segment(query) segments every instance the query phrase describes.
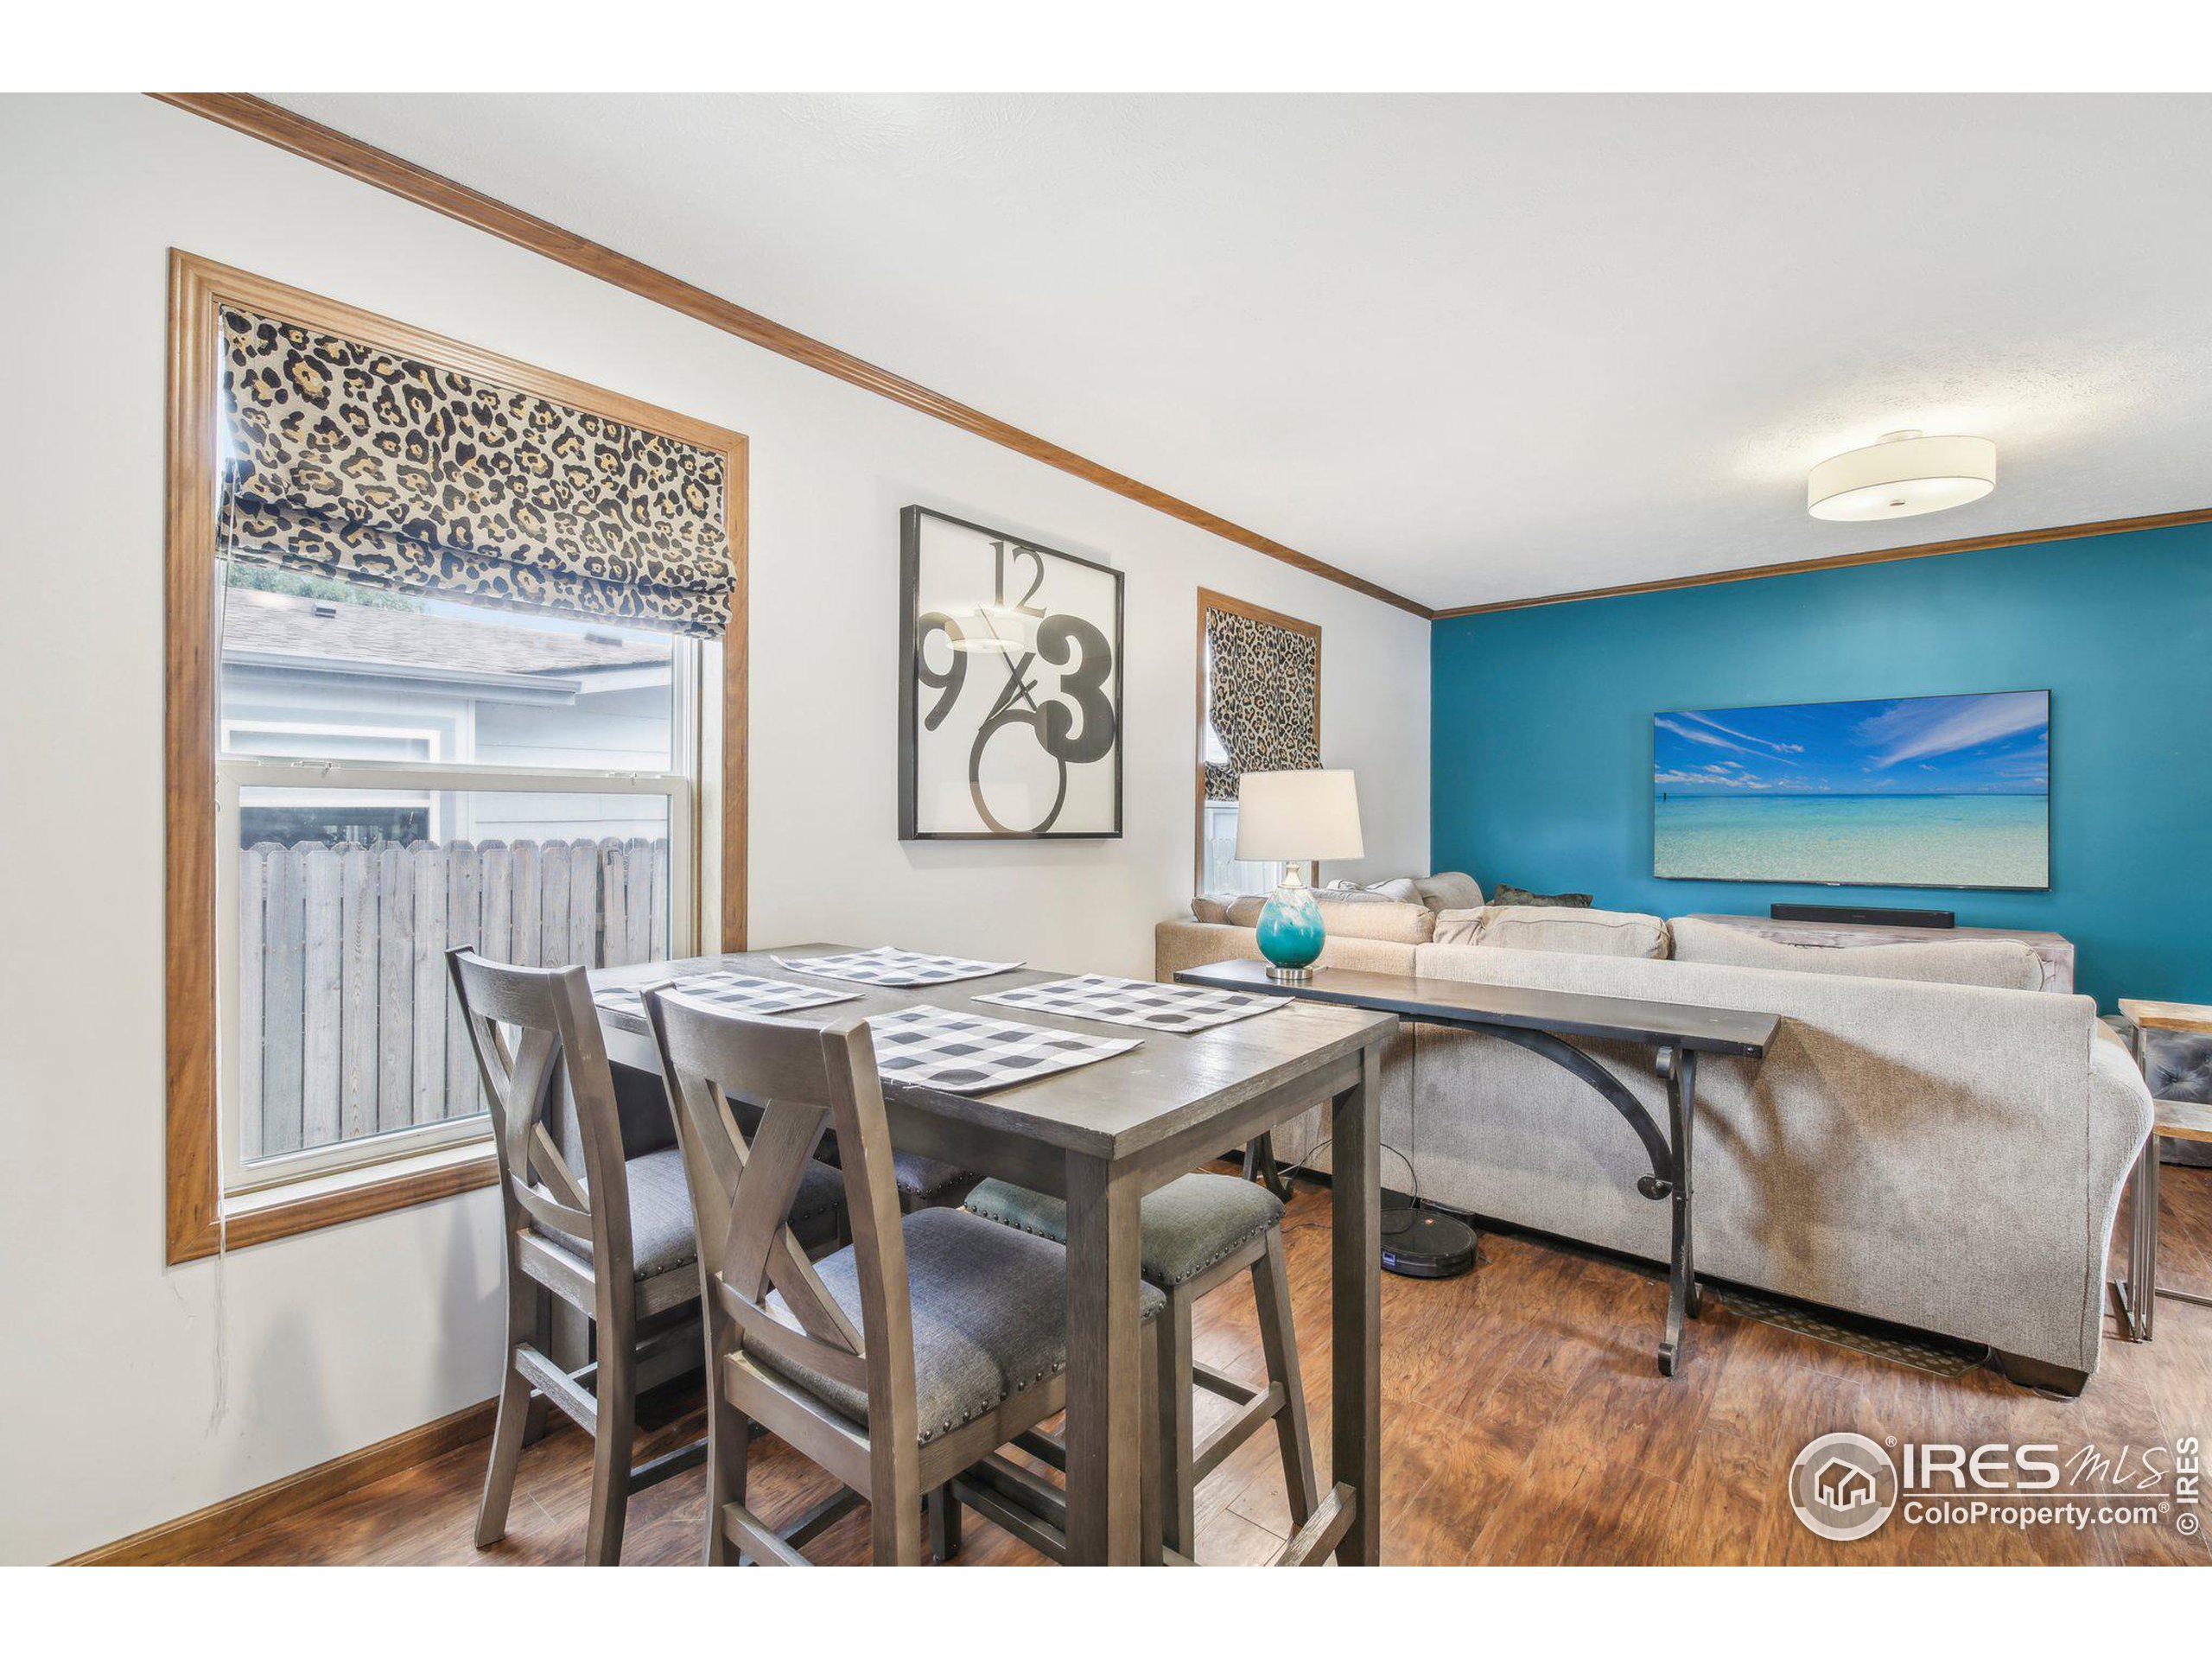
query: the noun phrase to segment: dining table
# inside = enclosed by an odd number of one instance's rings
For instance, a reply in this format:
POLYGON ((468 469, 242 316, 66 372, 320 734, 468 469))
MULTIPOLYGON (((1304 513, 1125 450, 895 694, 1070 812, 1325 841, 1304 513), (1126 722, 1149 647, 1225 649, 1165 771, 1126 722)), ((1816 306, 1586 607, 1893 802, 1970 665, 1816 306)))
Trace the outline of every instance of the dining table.
MULTIPOLYGON (((893 988, 806 975, 803 961, 855 949, 826 943, 594 970, 594 995, 729 971, 854 993, 849 1001, 776 1014, 777 1020, 822 1025, 924 1006, 1103 1036, 1141 1039, 1135 1047, 1102 1061, 975 1093, 883 1077, 888 1127, 894 1147, 1058 1197, 1067 1202, 1068 1319, 1065 1422, 1066 1555, 1071 1564, 1135 1564, 1141 1557, 1139 1494, 1144 1414, 1155 1407, 1141 1385, 1139 1203, 1146 1194, 1321 1104, 1331 1142, 1331 1470, 1322 1504, 1285 1545, 1278 1560, 1373 1566, 1380 1560, 1380 1065, 1398 1019, 1387 1012, 1306 1001, 1275 1001, 1265 1011, 1193 1032, 1160 1031, 976 1001, 976 997, 1073 976, 1023 966, 950 983, 893 988)), ((636 1003, 620 998, 597 1003, 609 1061, 658 1075, 650 1029, 636 1003)))

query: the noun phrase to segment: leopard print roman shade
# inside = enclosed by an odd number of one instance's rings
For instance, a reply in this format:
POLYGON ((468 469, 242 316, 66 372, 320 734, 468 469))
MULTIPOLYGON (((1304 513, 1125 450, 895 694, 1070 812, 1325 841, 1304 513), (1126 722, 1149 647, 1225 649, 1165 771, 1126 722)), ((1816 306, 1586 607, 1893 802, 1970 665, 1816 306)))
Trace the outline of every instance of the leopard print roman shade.
POLYGON ((1211 723, 1230 757, 1229 763, 1205 762, 1205 798, 1221 802, 1238 798, 1238 778, 1246 772, 1313 769, 1319 767, 1319 636, 1252 615, 1210 607, 1204 614, 1210 662, 1208 706, 1211 723))
POLYGON ((439 594, 481 604, 601 618, 711 638, 725 632, 734 579, 726 518, 727 461, 718 452, 357 340, 226 304, 219 307, 226 453, 220 519, 223 556, 384 588, 439 594))

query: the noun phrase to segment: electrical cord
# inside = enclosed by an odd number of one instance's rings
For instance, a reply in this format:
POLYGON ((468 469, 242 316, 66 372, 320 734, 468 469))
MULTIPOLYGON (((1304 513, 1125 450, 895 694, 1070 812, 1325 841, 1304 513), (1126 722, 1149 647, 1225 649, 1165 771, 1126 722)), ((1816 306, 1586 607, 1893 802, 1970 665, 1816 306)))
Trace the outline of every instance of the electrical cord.
MULTIPOLYGON (((1418 1039, 1411 1046, 1408 1061, 1409 1075, 1408 1126, 1410 1148, 1418 1151, 1418 1039)), ((1409 1154, 1384 1142, 1379 1142, 1380 1149, 1393 1155, 1405 1167, 1410 1184, 1412 1205, 1417 1209, 1422 1206, 1418 1172, 1409 1154)), ((1300 1169, 1311 1167, 1312 1160, 1332 1142, 1332 1136, 1324 1138, 1294 1163, 1278 1165, 1278 1175, 1285 1179, 1300 1169)))
MULTIPOLYGON (((1311 1167, 1312 1160, 1333 1142, 1332 1135, 1319 1141, 1294 1163, 1278 1164, 1277 1174, 1286 1179, 1300 1169, 1311 1167)), ((1416 1208, 1421 1205, 1418 1173, 1408 1154, 1387 1143, 1379 1143, 1381 1150, 1390 1154, 1405 1167, 1413 1187, 1412 1198, 1416 1208)))

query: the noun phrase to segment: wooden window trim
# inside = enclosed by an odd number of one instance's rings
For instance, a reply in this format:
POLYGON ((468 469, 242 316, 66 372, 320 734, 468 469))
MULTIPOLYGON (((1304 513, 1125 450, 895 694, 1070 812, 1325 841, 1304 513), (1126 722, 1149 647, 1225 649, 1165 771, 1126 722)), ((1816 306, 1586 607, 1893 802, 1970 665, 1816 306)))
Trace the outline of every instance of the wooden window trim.
POLYGON ((719 779, 702 778, 694 793, 702 811, 719 802, 720 868, 695 890, 720 892, 716 917, 701 917, 701 949, 743 950, 747 936, 747 442, 744 435, 174 249, 169 260, 165 564, 165 973, 167 1260, 173 1264, 429 1202, 493 1183, 497 1162, 488 1146, 479 1156, 237 1210, 225 1221, 219 1183, 216 978, 216 506, 219 332, 215 305, 226 300, 429 360, 722 453, 727 465, 725 516, 735 582, 722 652, 719 779))
MULTIPOLYGON (((1321 626, 1202 588, 1198 592, 1194 675, 1196 702, 1193 895, 1202 893, 1205 869, 1205 740, 1207 705, 1206 661, 1207 638, 1206 618, 1209 610, 1233 613, 1309 635, 1316 642, 1316 667, 1313 720, 1318 749, 1321 730, 1321 626)), ((1318 886, 1319 861, 1310 865, 1309 880, 1318 886)))

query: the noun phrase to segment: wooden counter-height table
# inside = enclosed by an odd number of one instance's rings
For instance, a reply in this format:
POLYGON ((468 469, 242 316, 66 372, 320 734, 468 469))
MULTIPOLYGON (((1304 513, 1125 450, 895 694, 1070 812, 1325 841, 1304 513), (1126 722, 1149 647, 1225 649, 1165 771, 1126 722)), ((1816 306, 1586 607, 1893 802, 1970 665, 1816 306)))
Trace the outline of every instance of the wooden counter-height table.
MULTIPOLYGON (((1047 1077, 970 1096, 883 1079, 894 1145, 1065 1198, 1068 1205, 1070 1327, 1066 1418, 1068 1557, 1073 1563, 1126 1564, 1140 1560, 1139 1486, 1144 1413, 1155 1408, 1141 1388, 1138 1203, 1144 1194, 1325 1101, 1330 1103, 1335 1154, 1332 1193, 1332 1488, 1283 1556, 1375 1565, 1380 1559, 1379 1286, 1380 1256, 1379 1128, 1381 1055, 1398 1021, 1391 1014, 1302 1001, 1185 1035, 973 1002, 974 996, 1069 976, 1027 968, 950 984, 893 989, 809 976, 776 961, 831 955, 853 947, 820 944, 594 971, 594 989, 628 988, 725 969, 849 991, 855 999, 775 1017, 817 1026, 924 1004, 1018 1022, 1143 1040, 1129 1052, 1047 1077)), ((658 1071, 646 1024, 625 1003, 599 1007, 610 1059, 619 1065, 658 1071)))

